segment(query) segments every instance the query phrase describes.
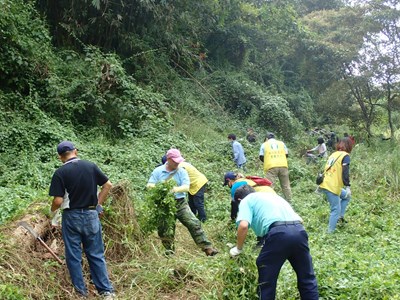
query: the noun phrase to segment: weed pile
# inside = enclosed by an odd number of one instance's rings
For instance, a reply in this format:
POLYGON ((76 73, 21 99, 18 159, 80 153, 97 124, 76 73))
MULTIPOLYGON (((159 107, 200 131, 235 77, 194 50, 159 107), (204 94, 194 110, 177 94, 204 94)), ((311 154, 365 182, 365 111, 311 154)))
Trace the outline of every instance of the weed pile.
POLYGON ((115 261, 127 261, 136 255, 141 254, 140 244, 143 242, 143 234, 138 222, 132 194, 129 181, 122 181, 115 185, 114 185, 110 192, 111 200, 109 204, 105 206, 105 216, 102 221, 106 252, 107 259, 108 258, 115 261))

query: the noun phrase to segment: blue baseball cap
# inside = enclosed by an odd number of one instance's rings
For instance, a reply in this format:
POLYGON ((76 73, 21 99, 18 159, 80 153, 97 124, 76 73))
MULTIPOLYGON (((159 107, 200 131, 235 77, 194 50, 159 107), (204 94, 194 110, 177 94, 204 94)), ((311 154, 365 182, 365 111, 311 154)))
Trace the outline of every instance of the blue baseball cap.
POLYGON ((75 145, 72 142, 68 141, 64 141, 60 143, 59 143, 57 147, 57 151, 59 155, 60 155, 68 151, 71 151, 76 149, 75 145))
POLYGON ((236 175, 235 173, 230 171, 230 172, 225 173, 224 178, 224 182, 223 186, 229 185, 228 184, 229 180, 234 180, 236 179, 236 175))

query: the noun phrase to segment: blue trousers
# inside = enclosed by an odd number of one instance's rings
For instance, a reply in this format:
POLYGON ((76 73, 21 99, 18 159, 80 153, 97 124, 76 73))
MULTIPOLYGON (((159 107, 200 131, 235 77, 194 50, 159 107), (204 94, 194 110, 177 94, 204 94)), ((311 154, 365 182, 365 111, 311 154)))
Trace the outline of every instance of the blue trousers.
POLYGON ((104 254, 104 247, 102 237, 102 230, 100 221, 96 210, 89 210, 73 209, 63 211, 62 220, 62 235, 65 246, 65 254, 67 266, 69 271, 72 283, 77 292, 83 295, 87 295, 87 289, 84 281, 82 269, 82 246, 88 261, 92 280, 99 294, 109 291, 113 293, 113 288, 109 280, 104 254))
POLYGON ((285 261, 288 260, 293 268, 297 276, 297 284, 301 299, 306 300, 318 300, 319 295, 318 291, 317 282, 314 272, 310 253, 308 245, 308 236, 302 224, 294 225, 282 225, 271 228, 265 238, 264 244, 258 257, 256 262, 258 269, 259 276, 258 295, 261 300, 271 300, 275 299, 277 281, 280 270, 285 261))
POLYGON ((349 201, 350 202, 351 198, 350 196, 346 197, 346 190, 341 188, 341 192, 339 196, 325 189, 321 189, 321 190, 327 197, 327 199, 330 205, 330 214, 328 228, 328 233, 332 233, 336 228, 337 222, 340 217, 344 217, 349 201))
POLYGON ((207 219, 204 206, 204 195, 206 187, 205 184, 195 195, 191 195, 190 192, 188 198, 188 203, 190 208, 194 215, 196 215, 200 221, 204 222, 207 219))

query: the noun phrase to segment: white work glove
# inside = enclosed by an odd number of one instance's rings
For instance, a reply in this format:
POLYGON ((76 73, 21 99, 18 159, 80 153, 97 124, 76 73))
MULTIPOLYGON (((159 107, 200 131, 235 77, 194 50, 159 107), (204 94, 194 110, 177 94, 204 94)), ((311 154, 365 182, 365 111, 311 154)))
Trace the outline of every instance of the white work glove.
POLYGON ((346 186, 346 189, 344 190, 346 190, 344 198, 346 199, 350 197, 351 195, 351 190, 349 186, 346 186))
POLYGON ((242 250, 239 250, 236 246, 230 249, 230 254, 232 257, 236 257, 237 256, 241 253, 242 253, 242 250))
POLYGON ((62 216, 61 211, 62 210, 58 209, 54 211, 55 212, 50 211, 50 217, 52 218, 51 223, 52 226, 56 227, 60 227, 61 225, 61 220, 62 216))
POLYGON ((189 190, 189 185, 182 185, 180 186, 174 186, 171 190, 170 192, 173 193, 179 193, 188 192, 189 190))

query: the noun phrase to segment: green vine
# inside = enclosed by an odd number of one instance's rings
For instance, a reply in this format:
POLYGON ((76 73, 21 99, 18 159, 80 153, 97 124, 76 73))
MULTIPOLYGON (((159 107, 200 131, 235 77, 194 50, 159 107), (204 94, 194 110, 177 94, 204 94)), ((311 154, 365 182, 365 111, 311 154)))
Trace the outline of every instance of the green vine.
POLYGON ((144 232, 148 233, 153 231, 157 229, 161 219, 164 223, 171 224, 175 223, 176 201, 174 195, 171 191, 176 184, 173 180, 168 180, 170 181, 157 183, 155 187, 149 189, 146 195, 146 204, 147 208, 144 212, 145 214, 144 218, 145 222, 142 227, 144 232))

